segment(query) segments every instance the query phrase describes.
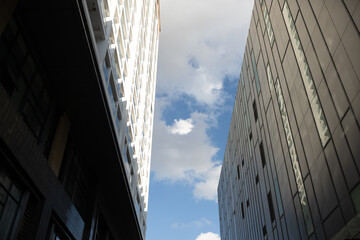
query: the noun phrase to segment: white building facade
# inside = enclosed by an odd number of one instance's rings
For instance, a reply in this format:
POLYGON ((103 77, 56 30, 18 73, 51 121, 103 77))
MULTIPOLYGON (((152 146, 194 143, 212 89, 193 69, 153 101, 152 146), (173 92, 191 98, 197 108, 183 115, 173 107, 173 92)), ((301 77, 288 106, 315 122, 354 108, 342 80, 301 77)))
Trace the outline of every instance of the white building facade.
POLYGON ((121 153, 121 157, 126 170, 126 174, 142 234, 145 239, 147 213, 148 209, 149 184, 154 110, 157 66, 160 25, 160 17, 159 0, 83 0, 88 9, 85 13, 89 26, 93 32, 93 44, 96 48, 97 59, 103 80, 103 88, 107 97, 112 117, 113 124, 121 153))

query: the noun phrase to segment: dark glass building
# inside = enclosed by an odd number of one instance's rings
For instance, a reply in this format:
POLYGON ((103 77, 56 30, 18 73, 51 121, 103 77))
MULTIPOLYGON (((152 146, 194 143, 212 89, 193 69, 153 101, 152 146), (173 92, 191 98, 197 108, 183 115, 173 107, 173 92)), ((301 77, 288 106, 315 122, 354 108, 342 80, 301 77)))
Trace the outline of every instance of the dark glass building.
MULTIPOLYGON (((106 63, 99 65, 97 48, 101 48, 108 53, 104 36, 96 33, 109 33, 111 24, 103 21, 101 7, 108 1, 76 0, 39 0, 27 1, 5 0, 0 2, 0 240, 46 239, 57 240, 79 240, 83 239, 100 240, 141 240, 145 238, 145 222, 141 216, 140 196, 136 195, 137 175, 132 168, 124 164, 131 160, 121 149, 118 137, 120 117, 114 118, 115 99, 119 98, 117 88, 119 84, 112 79, 116 75, 109 66, 113 63, 107 59, 106 63), (109 84, 104 76, 110 77, 113 84, 109 84)), ((131 142, 130 138, 124 143, 130 146, 131 142)), ((123 119, 127 120, 127 114, 123 112, 123 119)), ((124 1, 117 1, 123 8, 124 1)), ((125 4, 134 2, 125 0, 125 4)))
POLYGON ((360 1, 332 0, 255 0, 232 117, 218 189, 218 198, 221 234, 222 240, 245 239, 360 239, 360 42, 360 1))

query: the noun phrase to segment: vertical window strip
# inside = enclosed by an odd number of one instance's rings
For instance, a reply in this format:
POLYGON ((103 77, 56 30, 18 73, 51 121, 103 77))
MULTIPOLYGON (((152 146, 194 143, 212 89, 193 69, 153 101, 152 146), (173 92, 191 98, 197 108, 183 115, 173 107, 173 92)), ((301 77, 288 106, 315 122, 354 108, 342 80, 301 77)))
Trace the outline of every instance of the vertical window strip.
MULTIPOLYGON (((250 120, 248 106, 246 96, 245 84, 244 81, 242 73, 240 76, 241 78, 243 90, 242 92, 243 94, 243 102, 244 106, 245 114, 247 129, 247 135, 249 135, 251 131, 250 128, 250 120)), ((251 146, 250 139, 248 141, 248 145, 250 156, 251 158, 252 156, 252 150, 251 146)))
POLYGON ((270 45, 271 47, 274 41, 274 36, 272 26, 270 20, 270 19, 266 5, 264 0, 260 0, 260 4, 264 19, 270 43, 270 45))
POLYGON ((303 181, 298 159, 294 143, 292 132, 290 126, 288 115, 281 88, 278 78, 275 83, 275 89, 279 108, 286 136, 288 148, 290 155, 291 160, 294 173, 297 186, 299 194, 301 206, 306 224, 307 231, 309 235, 314 231, 313 224, 312 222, 306 194, 303 181))
POLYGON ((274 84, 271 72, 270 65, 268 64, 266 69, 268 81, 270 90, 271 91, 273 90, 274 86, 273 86, 274 84))
POLYGON ((330 138, 330 134, 326 120, 316 90, 315 86, 303 49, 292 17, 288 5, 286 1, 282 12, 290 36, 291 42, 293 47, 300 71, 310 105, 315 121, 322 144, 324 147, 330 138))
POLYGON ((258 95, 260 92, 260 85, 257 69, 256 63, 254 55, 254 51, 252 49, 251 54, 251 58, 253 70, 255 77, 256 84, 258 95))

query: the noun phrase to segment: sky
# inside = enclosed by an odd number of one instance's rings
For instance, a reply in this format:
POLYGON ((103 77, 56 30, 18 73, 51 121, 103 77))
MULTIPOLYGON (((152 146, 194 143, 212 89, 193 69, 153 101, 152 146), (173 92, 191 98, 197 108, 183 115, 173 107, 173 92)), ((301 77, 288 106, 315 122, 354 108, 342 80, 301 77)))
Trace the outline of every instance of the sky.
POLYGON ((231 117, 250 20, 254 0, 160 0, 161 30, 159 48, 156 95, 150 185, 146 240, 220 240, 217 198, 217 188, 231 117))

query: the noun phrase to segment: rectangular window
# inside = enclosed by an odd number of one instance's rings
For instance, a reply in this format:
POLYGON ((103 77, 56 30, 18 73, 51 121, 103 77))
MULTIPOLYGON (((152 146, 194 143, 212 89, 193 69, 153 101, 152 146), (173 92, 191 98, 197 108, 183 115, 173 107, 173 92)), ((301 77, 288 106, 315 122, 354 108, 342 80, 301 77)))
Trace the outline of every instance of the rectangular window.
POLYGON ((260 0, 260 5, 262 10, 265 23, 269 39, 270 43, 270 45, 272 45, 274 41, 274 36, 272 26, 270 20, 270 19, 266 5, 264 0, 260 0))
POLYGON ((244 212, 244 209, 243 202, 241 202, 241 208, 242 216, 243 220, 245 216, 244 212))
POLYGON ((8 239, 13 238, 18 225, 18 221, 16 221, 18 214, 19 216, 19 211, 23 194, 23 192, 9 177, 4 171, 0 169, 0 230, 1 228, 0 235, 0 239, 8 239))
POLYGON ((39 141, 47 118, 51 102, 51 97, 47 88, 40 69, 29 49, 23 35, 17 26, 16 20, 12 18, 0 38, 0 83, 4 88, 9 96, 11 101, 18 110, 23 116, 25 122, 34 135, 39 141))
POLYGON ((258 116, 256 103, 254 99, 253 104, 253 109, 255 121, 259 120, 258 119, 258 116))
POLYGON ((62 165, 60 171, 59 178, 62 183, 65 190, 74 204, 80 214, 83 218, 86 216, 88 204, 87 200, 91 191, 90 188, 89 179, 90 179, 88 170, 86 167, 84 160, 85 160, 81 153, 76 146, 73 137, 67 145, 62 165))
POLYGON ((269 191, 268 195, 267 193, 267 198, 269 207, 271 222, 274 222, 275 220, 275 214, 274 210, 273 203, 271 195, 271 191, 269 191))
POLYGON ((129 149, 128 147, 126 153, 127 161, 130 165, 131 163, 131 158, 130 154, 129 149))
POLYGON ((70 240, 72 239, 65 229, 61 227, 57 220, 54 219, 57 219, 53 217, 51 220, 51 224, 50 222, 48 233, 49 233, 48 239, 51 240, 70 240))
POLYGON ((258 94, 259 94, 261 89, 260 90, 260 85, 259 78, 257 70, 256 62, 254 54, 254 52, 252 49, 251 54, 251 58, 253 70, 255 77, 256 85, 258 94))
POLYGON ((260 183, 259 182, 259 178, 258 173, 255 178, 256 184, 260 183))
POLYGON ((263 236, 265 237, 267 235, 267 231, 266 226, 265 224, 262 229, 263 231, 263 236))
POLYGON ((240 167, 241 166, 237 165, 237 172, 238 180, 240 180, 240 167))
POLYGON ((259 146, 260 152, 261 162, 262 160, 262 166, 264 167, 266 163, 265 155, 264 151, 263 144, 262 141, 259 146))

